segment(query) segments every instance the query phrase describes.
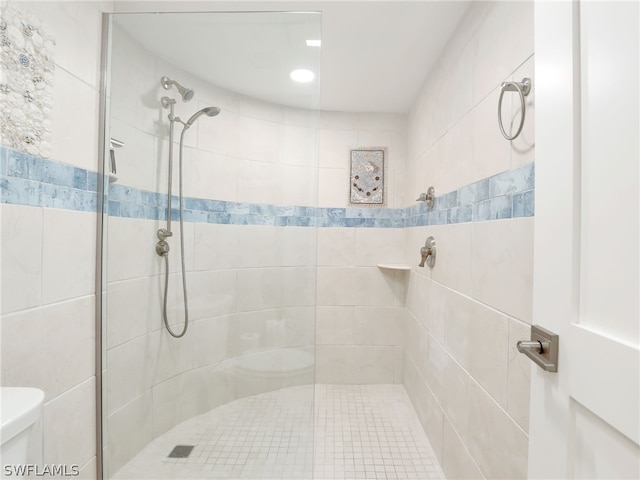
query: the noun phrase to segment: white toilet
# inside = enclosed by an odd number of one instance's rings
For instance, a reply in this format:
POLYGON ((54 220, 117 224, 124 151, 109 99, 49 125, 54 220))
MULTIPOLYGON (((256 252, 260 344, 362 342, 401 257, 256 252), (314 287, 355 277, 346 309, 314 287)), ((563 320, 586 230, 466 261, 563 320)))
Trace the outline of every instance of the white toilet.
POLYGON ((45 395, 43 391, 37 388, 15 387, 1 387, 0 392, 0 418, 1 422, 0 437, 1 441, 0 456, 3 465, 21 465, 26 463, 30 436, 33 424, 41 417, 43 403, 45 395))

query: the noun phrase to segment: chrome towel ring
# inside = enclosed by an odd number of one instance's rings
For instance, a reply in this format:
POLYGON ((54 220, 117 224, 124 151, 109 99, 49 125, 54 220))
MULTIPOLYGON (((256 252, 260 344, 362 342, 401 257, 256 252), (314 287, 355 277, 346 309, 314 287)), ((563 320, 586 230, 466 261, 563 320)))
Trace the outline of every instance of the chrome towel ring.
POLYGON ((524 125, 526 108, 525 103, 525 98, 529 93, 531 89, 531 78, 526 77, 520 82, 503 82, 501 85, 501 91, 498 104, 498 121, 501 133, 507 140, 511 141, 518 137, 522 130, 524 125), (501 111, 503 96, 506 91, 517 91, 519 95, 521 106, 521 118, 519 126, 516 132, 513 136, 509 136, 505 131, 503 124, 501 111))

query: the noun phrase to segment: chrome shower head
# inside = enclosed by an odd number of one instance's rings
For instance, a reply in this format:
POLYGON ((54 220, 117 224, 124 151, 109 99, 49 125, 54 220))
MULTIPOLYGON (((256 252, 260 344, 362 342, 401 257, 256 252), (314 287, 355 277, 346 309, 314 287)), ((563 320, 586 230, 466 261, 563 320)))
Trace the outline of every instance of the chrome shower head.
POLYGON ((220 108, 216 107, 205 107, 197 112, 189 118, 189 120, 184 124, 184 128, 187 129, 192 126, 192 125, 200 116, 204 114, 210 117, 217 116, 220 112, 220 108))
POLYGON ((194 95, 194 90, 190 89, 184 87, 174 80, 170 80, 168 77, 164 76, 161 79, 161 84, 164 89, 169 90, 174 84, 181 95, 184 102, 186 102, 192 99, 194 95))

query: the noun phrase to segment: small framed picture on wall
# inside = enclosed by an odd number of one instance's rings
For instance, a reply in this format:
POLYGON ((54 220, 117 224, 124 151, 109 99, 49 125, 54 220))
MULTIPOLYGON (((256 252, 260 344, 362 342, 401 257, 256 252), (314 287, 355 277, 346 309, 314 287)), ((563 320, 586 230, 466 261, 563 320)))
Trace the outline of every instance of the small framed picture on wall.
POLYGON ((361 147, 350 151, 350 196, 349 203, 354 205, 365 206, 369 205, 374 206, 383 206, 386 202, 385 190, 386 182, 386 166, 388 151, 387 147, 361 147))

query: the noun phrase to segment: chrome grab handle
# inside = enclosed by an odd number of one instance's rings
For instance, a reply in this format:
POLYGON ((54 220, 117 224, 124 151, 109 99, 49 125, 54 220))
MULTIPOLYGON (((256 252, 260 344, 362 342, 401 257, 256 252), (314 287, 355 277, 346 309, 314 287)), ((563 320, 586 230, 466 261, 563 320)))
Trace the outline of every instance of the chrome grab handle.
POLYGON ((524 354, 547 372, 557 372, 559 336, 539 326, 535 325, 531 328, 531 341, 518 341, 516 346, 519 352, 524 354))

